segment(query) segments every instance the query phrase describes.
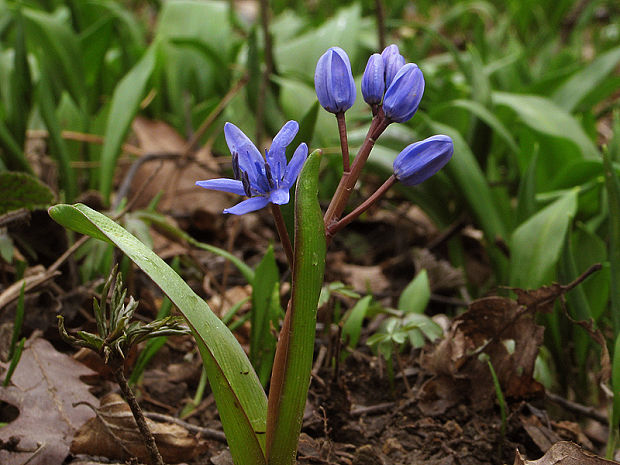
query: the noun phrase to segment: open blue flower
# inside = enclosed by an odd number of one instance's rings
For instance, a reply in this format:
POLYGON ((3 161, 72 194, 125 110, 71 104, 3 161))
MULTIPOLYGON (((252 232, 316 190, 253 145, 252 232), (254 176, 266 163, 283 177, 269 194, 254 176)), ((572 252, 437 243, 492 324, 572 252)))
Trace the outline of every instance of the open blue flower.
POLYGON ((289 191, 295 182, 307 157, 308 149, 305 143, 300 144, 295 151, 288 165, 285 152, 287 146, 291 143, 298 131, 300 125, 295 121, 288 121, 274 138, 270 149, 265 151, 265 159, 257 148, 243 132, 232 123, 226 123, 224 128, 225 138, 232 155, 232 164, 234 179, 221 178, 199 181, 195 185, 209 189, 243 195, 249 198, 230 208, 224 210, 224 213, 239 215, 258 210, 270 203, 281 205, 288 203, 290 198, 289 191))

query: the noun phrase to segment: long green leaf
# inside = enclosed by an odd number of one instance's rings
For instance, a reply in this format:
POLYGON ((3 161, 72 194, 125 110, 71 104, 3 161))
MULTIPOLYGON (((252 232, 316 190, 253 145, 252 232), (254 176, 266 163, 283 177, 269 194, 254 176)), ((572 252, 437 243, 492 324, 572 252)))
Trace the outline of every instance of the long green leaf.
MULTIPOLYGON (((608 257, 611 267, 611 282, 610 286, 611 302, 611 310, 614 326, 614 334, 617 339, 620 333, 620 181, 612 165, 611 158, 619 154, 608 153, 604 151, 603 155, 605 175, 605 183, 607 191, 609 214, 609 240, 608 257)), ((614 139, 620 139, 620 118, 616 117, 614 139)), ((620 360, 618 361, 614 360, 614 362, 620 364, 620 360)))
POLYGON ((547 98, 535 95, 525 95, 503 92, 494 92, 493 99, 496 104, 508 106, 517 113, 524 124, 536 131, 553 136, 570 140, 579 147, 584 158, 598 158, 599 154, 596 147, 574 117, 547 98))
POLYGON ((295 209, 295 253, 293 269, 291 301, 278 345, 270 393, 267 436, 267 456, 269 465, 291 465, 295 463, 297 446, 310 380, 315 337, 317 305, 323 281, 325 262, 326 246, 323 217, 318 200, 318 177, 321 154, 318 150, 310 155, 303 168, 297 183, 295 209))
POLYGON ((155 67, 157 51, 157 43, 153 43, 147 50, 140 60, 121 80, 114 91, 104 137, 105 139, 101 156, 101 170, 99 182, 101 196, 108 201, 112 189, 116 162, 120 154, 120 149, 134 117, 138 110, 140 102, 144 95, 147 83, 155 67))
POLYGON ((267 405, 264 391, 245 353, 234 336, 211 310, 205 301, 195 294, 189 286, 163 260, 111 219, 81 204, 74 205, 58 205, 50 208, 49 213, 55 221, 70 229, 115 244, 154 281, 183 314, 192 330, 202 356, 234 462, 238 465, 264 465, 264 443, 267 405))
POLYGON ((600 55, 587 66, 582 68, 563 84, 553 93, 552 98, 557 105, 569 112, 574 111, 578 104, 603 81, 604 78, 612 72, 620 61, 620 45, 600 55))
POLYGON ((511 286, 532 289, 548 283, 552 278, 552 274, 562 251, 569 225, 577 210, 577 197, 578 189, 574 189, 540 211, 518 227, 513 233, 511 243, 511 257, 510 276, 511 286))

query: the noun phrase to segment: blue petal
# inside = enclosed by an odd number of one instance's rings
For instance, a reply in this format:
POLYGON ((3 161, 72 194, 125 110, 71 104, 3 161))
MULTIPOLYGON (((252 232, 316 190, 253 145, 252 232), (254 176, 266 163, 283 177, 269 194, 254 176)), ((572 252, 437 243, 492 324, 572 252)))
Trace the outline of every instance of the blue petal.
POLYGON ((224 210, 224 213, 232 214, 237 215, 242 215, 254 211, 258 210, 264 207, 269 203, 269 199, 262 196, 258 196, 247 199, 232 207, 224 210))
POLYGON ((283 180, 282 186, 290 189, 295 182, 303 166, 308 154, 308 148, 306 144, 302 142, 298 147, 294 153, 287 167, 283 180))
POLYGON ((378 104, 381 102, 385 90, 384 69, 384 65, 383 60, 380 54, 374 53, 369 59, 362 78, 361 87, 363 98, 369 105, 378 104))
POLYGON ((213 179, 201 181, 197 181, 195 184, 201 187, 208 189, 219 191, 227 192, 240 195, 245 195, 245 193, 242 182, 238 180, 229 179, 225 178, 220 178, 216 179, 213 179))
POLYGON ((343 112, 349 109, 354 103, 356 95, 355 83, 353 78, 349 59, 345 51, 338 47, 332 47, 319 58, 315 73, 315 88, 319 102, 323 108, 330 112, 334 113, 343 112))
POLYGON ((252 185, 255 185, 260 172, 256 170, 256 162, 262 167, 264 160, 261 154, 256 147, 250 140, 238 127, 231 123, 227 122, 224 127, 225 138, 231 153, 237 153, 239 157, 239 165, 240 169, 247 172, 252 185))
POLYGON ((394 78, 391 85, 386 91, 383 103, 383 106, 386 116, 392 121, 401 123, 410 120, 417 110, 423 94, 425 84, 423 75, 420 69, 414 63, 408 63, 401 68, 394 78))
POLYGON ((331 85, 332 52, 331 54, 331 48, 320 57, 317 63, 314 80, 315 80, 315 88, 318 100, 321 106, 329 111, 336 106, 330 91, 331 85))
POLYGON ((270 193, 269 200, 270 202, 279 205, 287 204, 290 199, 290 195, 288 189, 281 188, 274 190, 270 193))
POLYGON ((286 166, 286 157, 285 152, 286 148, 293 140, 299 129, 299 124, 295 121, 291 120, 285 124, 274 138, 271 146, 267 153, 267 160, 269 163, 274 179, 280 181, 286 166))
POLYGON ((398 155, 393 164, 394 173, 398 180, 405 185, 410 186, 416 185, 424 181, 438 172, 444 165, 448 163, 453 154, 453 142, 451 138, 445 135, 436 135, 415 143, 408 146, 398 155))
POLYGON ((385 85, 386 89, 390 86, 395 76, 400 69, 404 66, 405 62, 404 57, 400 54, 398 46, 394 44, 391 44, 382 51, 381 55, 384 62, 385 81, 385 85))

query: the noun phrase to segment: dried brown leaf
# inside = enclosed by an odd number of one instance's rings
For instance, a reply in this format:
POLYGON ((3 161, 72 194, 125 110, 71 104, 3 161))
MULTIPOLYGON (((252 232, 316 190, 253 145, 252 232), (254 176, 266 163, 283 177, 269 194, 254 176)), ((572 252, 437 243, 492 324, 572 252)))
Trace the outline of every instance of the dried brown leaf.
POLYGON ((19 438, 19 443, 14 451, 0 450, 0 462, 4 465, 22 464, 29 460, 29 465, 45 465, 62 463, 68 454, 70 443, 77 428, 93 416, 93 412, 86 406, 72 406, 77 402, 96 403, 97 399, 88 391, 88 386, 80 380, 80 376, 93 374, 93 372, 67 355, 59 352, 46 340, 39 338, 34 338, 27 341, 22 357, 12 378, 10 386, 6 388, 0 387, 0 399, 18 408, 20 412, 19 416, 12 422, 0 429, 0 441, 7 441, 12 437, 19 438))
MULTIPOLYGON (((117 394, 112 393, 103 397, 96 417, 89 420, 77 433, 71 445, 71 452, 75 454, 86 454, 124 460, 135 457, 144 462, 149 463, 149 457, 130 409, 126 402, 117 394)), ((168 463, 178 463, 190 460, 207 450, 207 442, 193 436, 184 428, 178 424, 156 422, 150 419, 146 419, 164 461, 168 463)))
POLYGON ((604 459, 584 450, 579 446, 571 442, 562 441, 553 445, 545 454, 541 459, 532 461, 524 459, 517 450, 514 465, 607 465, 618 464, 619 462, 612 461, 604 459))

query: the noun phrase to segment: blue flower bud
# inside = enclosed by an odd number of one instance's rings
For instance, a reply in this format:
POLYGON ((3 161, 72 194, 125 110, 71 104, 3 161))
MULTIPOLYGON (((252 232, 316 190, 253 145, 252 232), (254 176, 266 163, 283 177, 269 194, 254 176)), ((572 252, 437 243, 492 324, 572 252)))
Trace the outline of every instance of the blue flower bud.
POLYGON ((363 98, 370 105, 381 103, 385 89, 384 70, 384 63, 380 54, 374 53, 369 59, 364 73, 362 78, 361 87, 363 98))
POLYGON ((383 50, 381 54, 384 64, 385 89, 390 88, 389 87, 398 71, 405 65, 405 58, 399 53, 399 49, 397 45, 391 44, 383 50))
POLYGON ((394 174, 399 181, 405 185, 410 186, 416 185, 426 180, 438 172, 451 158, 453 154, 453 142, 451 138, 445 135, 436 135, 412 144, 406 147, 396 158, 393 164, 394 174))
POLYGON ((346 112, 354 103, 356 96, 356 88, 353 78, 349 59, 345 51, 338 47, 332 47, 320 57, 317 63, 314 80, 316 92, 319 102, 323 108, 332 113, 346 112))
POLYGON ((416 112, 423 95, 425 84, 423 74, 416 64, 410 63, 406 63, 396 74, 391 84, 386 91, 383 103, 383 107, 385 114, 391 121, 400 123, 408 121, 416 112))

